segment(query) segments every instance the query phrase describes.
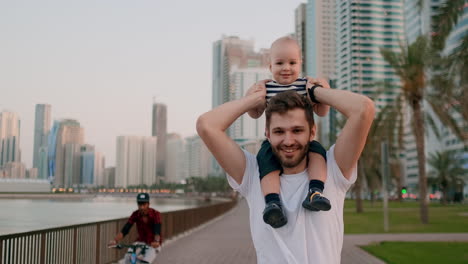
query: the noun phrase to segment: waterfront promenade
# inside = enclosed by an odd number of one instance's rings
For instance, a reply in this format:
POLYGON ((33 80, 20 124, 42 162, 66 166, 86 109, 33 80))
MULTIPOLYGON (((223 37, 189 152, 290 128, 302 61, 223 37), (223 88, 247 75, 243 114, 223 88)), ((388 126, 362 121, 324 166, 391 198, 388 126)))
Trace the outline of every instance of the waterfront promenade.
MULTIPOLYGON (((256 263, 256 256, 250 235, 248 215, 248 208, 245 200, 241 200, 237 206, 226 214, 191 232, 181 236, 167 243, 158 257, 156 263, 168 263, 181 264, 185 263, 198 264, 233 264, 235 263, 252 264, 256 263)), ((439 234, 374 234, 352 235, 345 235, 342 256, 342 264, 379 264, 386 263, 363 250, 358 246, 383 241, 468 241, 468 233, 450 233, 446 234, 443 233, 439 234)))

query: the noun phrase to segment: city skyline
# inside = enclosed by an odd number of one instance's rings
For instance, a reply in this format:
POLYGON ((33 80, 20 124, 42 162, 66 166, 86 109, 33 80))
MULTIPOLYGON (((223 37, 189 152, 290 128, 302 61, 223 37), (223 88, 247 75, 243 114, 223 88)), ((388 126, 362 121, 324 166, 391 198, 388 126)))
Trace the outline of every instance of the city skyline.
POLYGON ((153 98, 168 106, 167 133, 175 132, 185 137, 194 136, 196 117, 211 108, 212 43, 224 36, 237 36, 255 41, 255 49, 268 48, 271 42, 278 37, 292 33, 294 29, 294 10, 302 1, 241 1, 221 3, 217 1, 184 2, 185 9, 179 9, 180 3, 166 3, 113 1, 68 3, 52 0, 40 4, 30 0, 10 2, 0 0, 0 28, 4 33, 0 38, 0 73, 0 111, 7 110, 17 113, 21 121, 21 140, 22 160, 28 168, 32 167, 34 132, 34 112, 36 104, 49 104, 52 108, 52 121, 68 118, 78 120, 86 130, 87 143, 94 145, 106 156, 106 166, 115 166, 115 144, 117 136, 124 135, 151 136, 151 110, 153 98), (187 79, 187 84, 173 89, 174 80, 187 79), (181 19, 173 19, 174 12, 181 19), (266 8, 269 12, 257 12, 266 8))

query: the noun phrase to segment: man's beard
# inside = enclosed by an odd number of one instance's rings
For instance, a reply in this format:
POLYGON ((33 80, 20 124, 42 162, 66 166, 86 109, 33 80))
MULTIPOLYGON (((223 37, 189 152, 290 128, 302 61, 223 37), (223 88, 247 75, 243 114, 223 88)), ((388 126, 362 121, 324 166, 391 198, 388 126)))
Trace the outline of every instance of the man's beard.
POLYGON ((298 155, 293 159, 288 159, 281 155, 280 154, 280 149, 281 149, 283 145, 275 146, 272 145, 272 150, 275 155, 278 159, 281 164, 284 168, 293 168, 297 166, 303 161, 306 156, 308 152, 308 145, 305 146, 297 143, 293 145, 295 149, 296 147, 299 151, 298 155))

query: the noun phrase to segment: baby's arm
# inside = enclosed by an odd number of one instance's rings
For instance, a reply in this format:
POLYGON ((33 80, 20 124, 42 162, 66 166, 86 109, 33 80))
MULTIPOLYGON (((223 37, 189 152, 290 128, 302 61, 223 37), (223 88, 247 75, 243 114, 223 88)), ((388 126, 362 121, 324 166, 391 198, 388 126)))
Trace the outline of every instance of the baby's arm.
MULTIPOLYGON (((313 102, 313 111, 319 116, 323 116, 327 115, 330 108, 330 106, 325 104, 318 103, 318 104, 313 102)), ((310 89, 317 81, 319 79, 315 79, 310 77, 306 77, 307 79, 306 89, 310 89)))
MULTIPOLYGON (((260 117, 263 113, 266 107, 266 99, 261 103, 259 104, 253 108, 249 110, 248 111, 248 115, 253 118, 256 119, 260 117)), ((262 89, 266 89, 264 83, 258 82, 260 83, 256 83, 250 87, 247 91, 245 96, 248 96, 253 93, 257 90, 262 89)))

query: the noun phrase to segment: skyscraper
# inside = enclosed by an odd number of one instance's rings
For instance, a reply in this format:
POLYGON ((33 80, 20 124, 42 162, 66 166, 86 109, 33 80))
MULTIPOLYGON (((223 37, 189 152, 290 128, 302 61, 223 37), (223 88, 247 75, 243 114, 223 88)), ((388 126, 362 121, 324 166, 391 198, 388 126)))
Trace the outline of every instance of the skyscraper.
POLYGON ((0 167, 4 166, 6 163, 13 162, 21 162, 20 139, 20 122, 19 118, 17 114, 12 112, 4 111, 0 113, 0 167))
POLYGON ((48 176, 45 174, 41 174, 45 171, 43 168, 47 166, 47 160, 45 164, 41 163, 41 161, 44 162, 44 161, 40 156, 41 148, 47 149, 48 137, 51 127, 51 106, 47 104, 36 104, 35 111, 35 117, 34 138, 33 161, 33 167, 38 169, 40 179, 44 179, 48 176))
POLYGON ((186 155, 187 165, 188 177, 208 177, 210 173, 210 166, 211 168, 210 160, 211 154, 206 146, 197 134, 196 136, 186 138, 186 155))
POLYGON ((88 149, 84 146, 82 146, 80 152, 80 163, 81 170, 80 181, 80 185, 85 185, 87 186, 94 185, 95 181, 95 153, 94 149, 88 149))
POLYGON ((156 182, 156 171, 157 169, 155 161, 157 157, 157 139, 154 137, 126 136, 119 136, 117 139, 117 154, 115 176, 115 187, 123 187, 134 186, 144 184, 150 186, 156 182))
MULTIPOLYGON (((240 69, 236 67, 232 67, 230 77, 230 91, 232 100, 237 100, 244 96, 247 90, 258 81, 271 78, 271 73, 266 67, 260 68, 261 67, 253 68, 244 68, 240 69)), ((260 118, 256 119, 251 118, 248 114, 244 114, 233 123, 229 129, 229 133, 232 138, 236 140, 240 139, 244 140, 248 139, 249 140, 263 139, 265 136, 265 115, 263 114, 260 118)))
POLYGON ((166 150, 167 138, 166 140, 167 132, 167 108, 165 104, 159 103, 153 103, 152 124, 152 136, 157 138, 156 172, 157 177, 166 177, 166 150))
MULTIPOLYGON (((302 3, 296 11, 296 34, 298 38, 303 40, 304 49, 303 59, 304 57, 304 71, 306 76, 323 78, 331 80, 336 78, 336 65, 335 61, 336 45, 335 37, 336 31, 335 0, 325 0, 321 1, 309 1, 304 8, 302 3), (298 11, 306 8, 305 29, 301 24, 303 13, 298 11)), ((317 137, 320 142, 326 146, 330 145, 328 134, 330 133, 330 114, 323 117, 317 118, 317 137)))
POLYGON ((295 36, 300 47, 302 55, 302 71, 301 76, 306 76, 307 70, 306 60, 307 56, 306 43, 307 38, 306 21, 306 8, 307 4, 306 3, 302 3, 296 8, 295 13, 295 36))
POLYGON ((54 182, 54 186, 61 187, 68 187, 72 182, 77 170, 79 176, 79 169, 76 167, 79 166, 79 146, 84 143, 84 128, 80 127, 80 123, 78 121, 70 119, 65 119, 58 122, 58 128, 56 136, 55 149, 55 171, 53 175, 55 176, 54 182), (66 144, 70 144, 67 149, 66 148, 66 144), (67 170, 65 170, 65 166, 67 163, 67 170), (65 172, 67 172, 67 177, 65 177, 65 172))
POLYGON ((184 158, 185 148, 185 143, 183 139, 180 135, 174 133, 168 134, 167 153, 167 169, 166 167, 167 175, 167 181, 170 182, 179 183, 187 178, 186 172, 186 159, 184 158))
POLYGON ((267 67, 269 58, 269 50, 263 49, 255 53, 253 40, 243 40, 236 36, 231 36, 227 37, 223 36, 221 40, 214 42, 213 47, 213 61, 212 84, 212 108, 232 100, 230 90, 230 79, 231 69, 236 66, 239 69, 254 67, 267 67))
MULTIPOLYGON (((405 30, 406 40, 408 44, 413 43, 419 36, 424 35, 431 38, 432 32, 433 18, 439 12, 439 8, 447 1, 441 0, 432 0, 420 2, 416 0, 406 0, 404 4, 405 26, 405 30)), ((434 125, 440 132, 442 140, 433 133, 432 129, 427 129, 425 135, 425 155, 429 158, 429 154, 439 151, 449 150, 458 152, 464 161, 465 166, 468 167, 468 153, 464 147, 464 145, 453 133, 450 129, 441 123, 428 104, 424 101, 424 109, 431 116, 434 121, 434 125)), ((405 153, 404 166, 405 184, 411 191, 417 190, 418 178, 418 167, 416 147, 413 133, 411 129, 411 120, 409 111, 408 110, 405 128, 405 153)), ((444 53, 449 54, 458 46, 462 37, 468 34, 468 1, 465 0, 464 11, 462 16, 454 27, 451 33, 446 40, 444 53)), ((452 113, 455 120, 462 124, 462 116, 456 113, 452 113)), ((426 159, 426 167, 429 172, 431 168, 426 159)), ((426 76, 427 79, 431 79, 431 71, 426 76)), ((432 89, 432 87, 427 88, 432 89)))
POLYGON ((392 84, 393 91, 388 91, 376 100, 376 104, 380 109, 388 102, 392 101, 400 90, 400 79, 386 61, 385 61, 380 53, 380 48, 388 48, 399 52, 399 45, 404 38, 403 1, 388 0, 384 0, 376 2, 356 0, 336 2, 337 28, 337 89, 353 91, 366 95, 376 94, 377 88, 375 82, 387 81, 392 84))

